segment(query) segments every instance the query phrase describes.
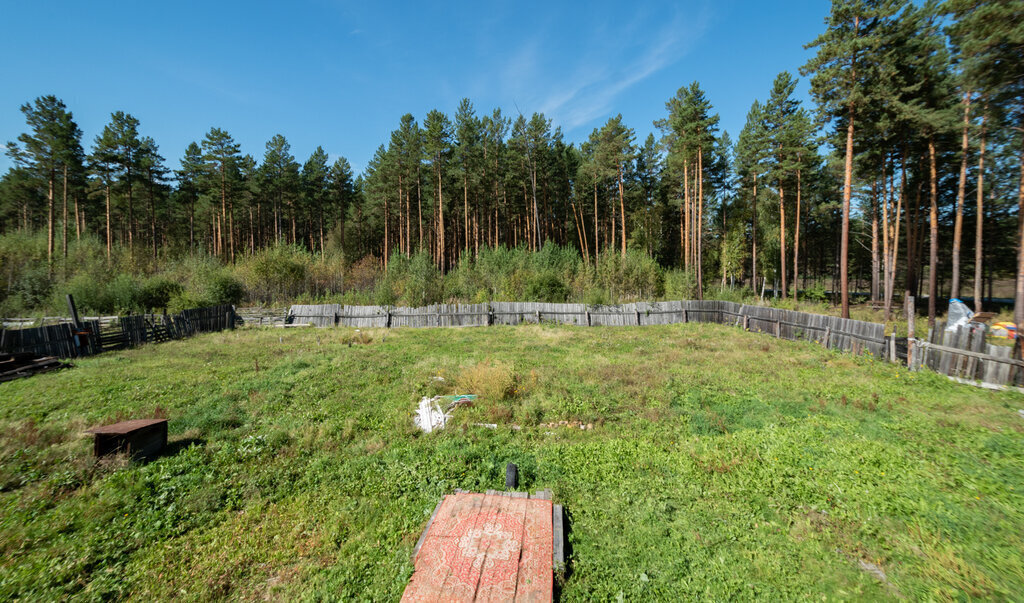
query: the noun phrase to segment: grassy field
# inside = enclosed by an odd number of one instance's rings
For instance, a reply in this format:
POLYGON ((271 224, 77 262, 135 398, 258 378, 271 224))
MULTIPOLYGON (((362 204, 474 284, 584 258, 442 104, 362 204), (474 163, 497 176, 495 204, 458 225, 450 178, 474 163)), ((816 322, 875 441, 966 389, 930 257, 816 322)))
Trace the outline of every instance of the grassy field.
POLYGON ((546 326, 378 331, 252 329, 216 334, 77 361, 77 368, 0 385, 0 599, 294 599, 398 599, 412 571, 409 555, 437 500, 454 489, 502 489, 506 462, 519 464, 523 489, 550 488, 568 515, 570 559, 560 586, 562 600, 870 598, 1017 598, 1024 590, 1024 425, 1022 396, 969 388, 930 373, 911 374, 887 364, 716 325, 688 324, 637 328, 559 328, 546 326), (153 462, 93 461, 84 428, 117 419, 168 416, 172 442, 166 454, 153 462), (412 427, 412 413, 420 396, 451 392, 482 394, 475 407, 461 410, 445 431, 422 436, 412 427), (549 425, 564 420, 593 428, 549 425), (472 424, 498 423, 494 430, 472 424))

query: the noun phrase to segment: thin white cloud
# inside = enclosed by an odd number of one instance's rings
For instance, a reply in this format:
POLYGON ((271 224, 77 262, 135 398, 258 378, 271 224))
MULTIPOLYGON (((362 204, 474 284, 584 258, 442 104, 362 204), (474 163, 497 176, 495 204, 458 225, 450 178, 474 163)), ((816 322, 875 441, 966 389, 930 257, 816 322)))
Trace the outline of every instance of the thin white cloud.
POLYGON ((705 10, 690 11, 685 17, 680 13, 658 27, 651 16, 641 15, 629 22, 618 25, 616 35, 609 35, 609 31, 595 31, 584 43, 576 60, 559 68, 539 59, 553 55, 542 48, 540 36, 524 44, 506 63, 502 72, 502 89, 506 94, 528 102, 568 131, 587 124, 612 112, 616 99, 634 86, 683 58, 703 33, 709 20, 705 10), (538 89, 551 90, 548 94, 535 94, 538 89), (637 45, 636 40, 646 40, 637 45))

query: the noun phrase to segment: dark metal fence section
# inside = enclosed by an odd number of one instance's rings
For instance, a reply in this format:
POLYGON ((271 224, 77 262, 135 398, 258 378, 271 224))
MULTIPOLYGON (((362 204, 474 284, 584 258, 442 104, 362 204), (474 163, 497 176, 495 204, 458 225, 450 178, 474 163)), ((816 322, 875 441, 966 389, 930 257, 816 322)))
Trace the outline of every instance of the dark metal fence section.
POLYGON ((238 318, 232 305, 220 305, 209 307, 183 310, 179 315, 147 314, 123 316, 105 326, 98 320, 83 320, 76 329, 70 322, 33 328, 0 330, 0 353, 33 353, 38 355, 71 358, 85 356, 137 346, 146 343, 156 343, 189 337, 198 333, 219 331, 234 328, 238 318))

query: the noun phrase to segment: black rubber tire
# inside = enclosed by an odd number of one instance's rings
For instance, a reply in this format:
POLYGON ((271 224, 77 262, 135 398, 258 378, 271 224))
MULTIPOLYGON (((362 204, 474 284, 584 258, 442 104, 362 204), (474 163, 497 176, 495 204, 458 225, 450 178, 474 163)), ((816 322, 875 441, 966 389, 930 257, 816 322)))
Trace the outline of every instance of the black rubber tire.
POLYGON ((506 490, 510 490, 516 488, 518 484, 518 467, 513 463, 508 463, 506 469, 506 475, 505 486, 506 490))

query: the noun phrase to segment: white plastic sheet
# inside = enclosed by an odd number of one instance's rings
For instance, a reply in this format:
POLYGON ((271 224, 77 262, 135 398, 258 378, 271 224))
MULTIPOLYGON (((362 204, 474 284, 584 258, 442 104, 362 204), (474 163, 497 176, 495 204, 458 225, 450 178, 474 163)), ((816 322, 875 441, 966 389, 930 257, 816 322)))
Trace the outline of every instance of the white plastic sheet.
POLYGON ((952 332, 963 326, 966 326, 974 315, 967 305, 958 299, 954 298, 950 300, 946 330, 952 332))

